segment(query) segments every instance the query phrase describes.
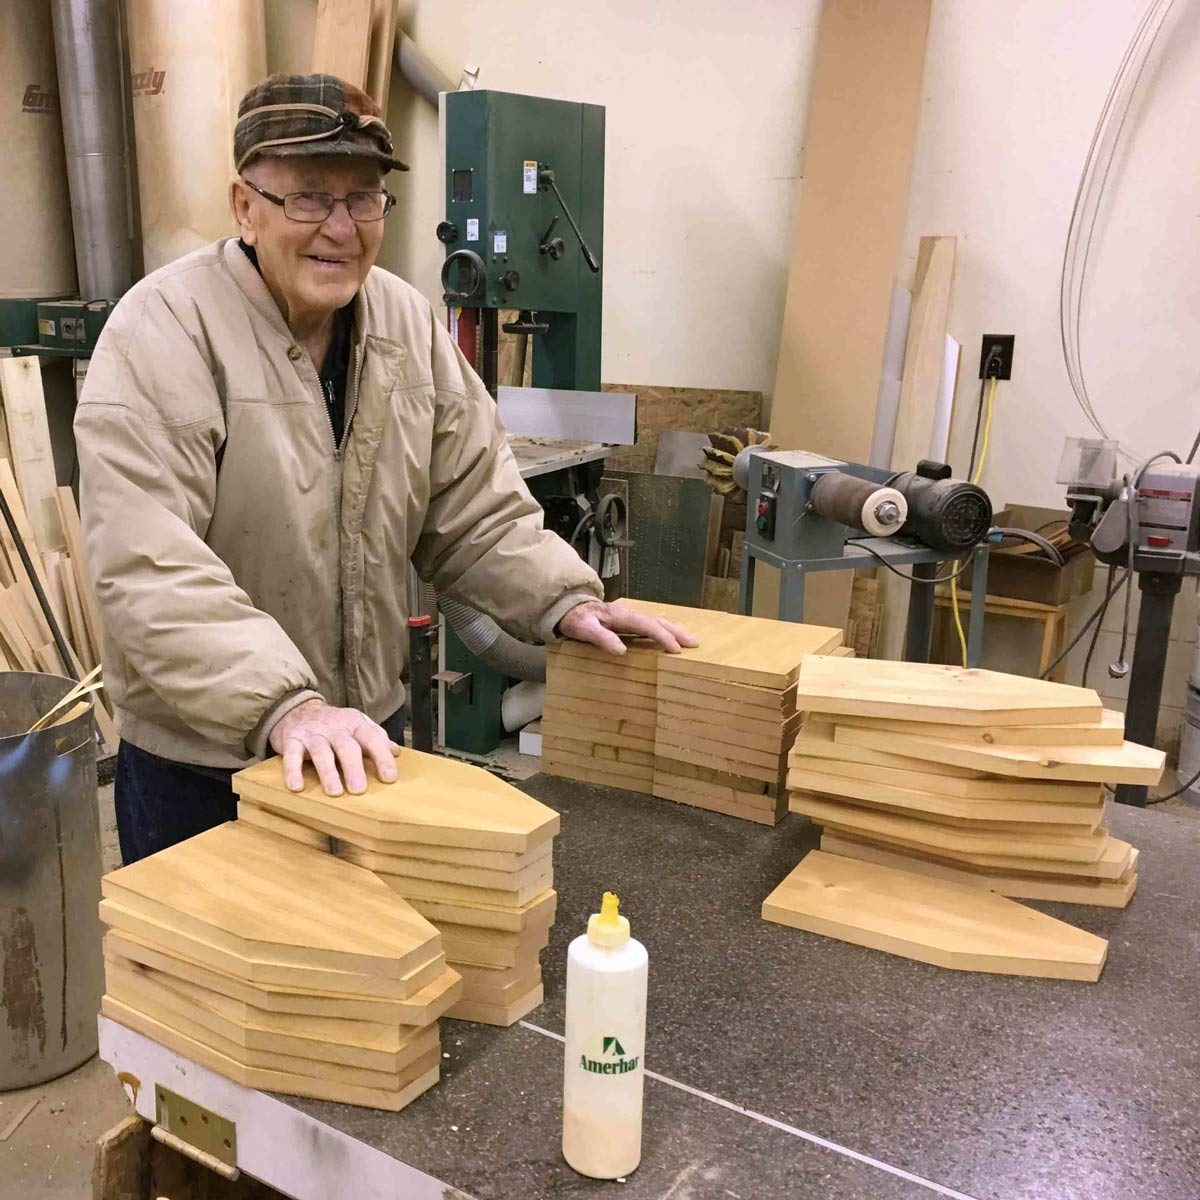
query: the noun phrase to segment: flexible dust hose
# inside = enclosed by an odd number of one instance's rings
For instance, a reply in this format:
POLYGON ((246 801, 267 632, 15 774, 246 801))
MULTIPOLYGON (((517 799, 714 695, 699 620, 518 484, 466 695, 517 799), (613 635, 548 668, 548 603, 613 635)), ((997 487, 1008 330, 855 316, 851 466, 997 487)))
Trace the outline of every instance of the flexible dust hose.
POLYGON ((432 585, 422 582, 420 586, 421 607, 428 611, 440 609, 466 648, 489 666, 507 677, 544 683, 546 676, 546 648, 524 642, 507 633, 491 618, 468 605, 437 593, 432 585))

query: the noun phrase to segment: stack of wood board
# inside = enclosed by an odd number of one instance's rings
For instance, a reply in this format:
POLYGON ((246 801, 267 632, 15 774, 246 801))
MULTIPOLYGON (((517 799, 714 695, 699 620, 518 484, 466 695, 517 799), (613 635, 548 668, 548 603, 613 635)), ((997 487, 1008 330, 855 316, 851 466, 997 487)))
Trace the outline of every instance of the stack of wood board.
MULTIPOLYGON (((101 637, 98 610, 86 565, 79 516, 71 488, 57 485, 39 365, 37 357, 0 358, 0 490, 10 508, 33 572, 26 569, 15 538, 5 522, 0 521, 0 670, 73 674, 77 679, 100 663, 101 637), (59 653, 34 585, 41 587, 68 648, 66 661, 59 653)), ((94 707, 98 727, 108 748, 115 752, 118 738, 102 692, 94 707)))
POLYGON ((647 614, 664 616, 688 628, 701 644, 672 656, 644 640, 631 640, 625 654, 617 658, 593 646, 567 642, 551 648, 548 657, 546 700, 542 718, 543 762, 549 773, 638 792, 774 825, 785 810, 786 755, 798 723, 793 694, 798 663, 807 654, 827 652, 841 645, 838 630, 628 599, 624 603, 647 614))
POLYGON ((344 859, 370 871, 438 928, 449 964, 463 977, 462 995, 448 1012, 449 1017, 508 1026, 538 1007, 543 998, 540 952, 546 947, 556 908, 552 866, 552 842, 560 827, 559 814, 482 769, 446 758, 407 750, 397 760, 397 781, 384 784, 370 772, 367 793, 328 798, 311 771, 301 792, 291 793, 284 784, 281 759, 269 759, 234 776, 241 820, 344 859))
POLYGON ((822 849, 842 856, 981 887, 1011 897, 1125 906, 1137 885, 1136 851, 1103 828, 1103 783, 1155 783, 1165 764, 1162 752, 1124 741, 1120 714, 1106 713, 1094 691, 1045 681, 941 665, 810 658, 802 665, 797 683, 798 706, 809 714, 790 754, 791 808, 823 826, 822 849))
POLYGON ((462 993, 462 980, 448 965, 437 929, 369 871, 244 823, 229 822, 104 877, 100 915, 106 926, 103 1014, 246 1086, 398 1111, 438 1081, 440 1063, 438 1020, 462 993))

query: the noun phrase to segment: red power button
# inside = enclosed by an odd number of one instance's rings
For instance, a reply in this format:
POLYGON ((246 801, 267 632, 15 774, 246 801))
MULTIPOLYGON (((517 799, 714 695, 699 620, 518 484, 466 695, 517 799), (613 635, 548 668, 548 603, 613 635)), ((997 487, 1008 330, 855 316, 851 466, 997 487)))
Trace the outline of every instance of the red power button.
POLYGON ((1170 546, 1170 537, 1166 535, 1147 535, 1147 545, 1152 548, 1166 548, 1170 546))
POLYGON ((757 507, 757 513, 761 516, 766 516, 769 512, 769 506, 768 502, 764 500, 759 500, 757 507))

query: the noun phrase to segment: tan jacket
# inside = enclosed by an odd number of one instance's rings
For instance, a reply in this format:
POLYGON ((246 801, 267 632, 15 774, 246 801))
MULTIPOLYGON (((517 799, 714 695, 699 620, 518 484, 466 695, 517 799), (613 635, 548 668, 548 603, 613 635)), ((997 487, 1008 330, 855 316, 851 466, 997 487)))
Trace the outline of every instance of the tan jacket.
POLYGON ((542 514, 519 475, 494 404, 426 300, 398 277, 375 267, 358 296, 346 408, 353 423, 337 453, 315 368, 290 333, 262 279, 233 238, 197 251, 141 280, 117 305, 91 361, 75 421, 87 552, 105 628, 104 665, 122 736, 140 748, 180 761, 217 766, 239 766, 262 754, 270 727, 290 707, 312 693, 384 720, 404 702, 408 562, 440 591, 485 611, 516 635, 546 641, 570 606, 601 594, 599 579, 562 540, 542 528, 542 514))

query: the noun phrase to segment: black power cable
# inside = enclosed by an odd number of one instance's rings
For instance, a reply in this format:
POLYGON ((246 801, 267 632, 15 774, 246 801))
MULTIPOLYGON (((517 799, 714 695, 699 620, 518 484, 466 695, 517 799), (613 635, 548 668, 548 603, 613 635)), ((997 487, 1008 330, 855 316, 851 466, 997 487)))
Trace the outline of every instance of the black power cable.
POLYGON ((967 570, 971 564, 969 556, 956 571, 944 576, 937 576, 926 579, 907 574, 897 568, 888 562, 885 557, 873 548, 864 544, 861 539, 847 539, 847 543, 857 545, 877 559, 888 570, 911 583, 922 584, 935 584, 947 582, 957 578, 967 570))
MULTIPOLYGON (((1097 621, 1101 619, 1110 599, 1114 593, 1110 593, 1101 602, 1084 623, 1071 641, 1062 652, 1042 673, 1038 678, 1047 679, 1057 667, 1070 653, 1097 621)), ((1116 585, 1118 589, 1127 582, 1129 576, 1126 571, 1116 585)))

